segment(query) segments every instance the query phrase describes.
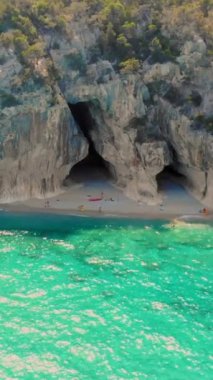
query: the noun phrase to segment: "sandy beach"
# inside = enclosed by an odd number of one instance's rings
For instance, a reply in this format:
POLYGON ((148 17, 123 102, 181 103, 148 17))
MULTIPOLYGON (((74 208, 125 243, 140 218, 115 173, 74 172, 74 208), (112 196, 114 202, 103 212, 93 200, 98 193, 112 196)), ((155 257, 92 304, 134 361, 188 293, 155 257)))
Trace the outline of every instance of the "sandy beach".
POLYGON ((162 182, 160 190, 162 195, 163 200, 160 205, 155 205, 151 206, 141 202, 137 202, 126 197, 121 190, 116 187, 106 178, 98 176, 88 177, 84 175, 76 179, 68 187, 64 188, 64 192, 56 196, 42 199, 32 199, 22 202, 18 202, 2 205, 1 209, 16 212, 40 212, 76 215, 114 217, 129 217, 159 219, 170 219, 177 218, 194 219, 199 218, 212 219, 213 213, 211 209, 207 215, 203 215, 199 212, 204 206, 183 188, 180 184, 167 178, 162 182))

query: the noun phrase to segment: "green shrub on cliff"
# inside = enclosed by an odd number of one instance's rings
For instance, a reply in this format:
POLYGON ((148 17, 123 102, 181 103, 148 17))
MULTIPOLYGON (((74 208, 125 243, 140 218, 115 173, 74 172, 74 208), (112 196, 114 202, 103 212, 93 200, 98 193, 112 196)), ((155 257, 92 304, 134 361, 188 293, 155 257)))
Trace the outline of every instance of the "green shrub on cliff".
POLYGON ((13 31, 10 31, 2 33, 0 35, 0 41, 3 45, 4 46, 7 48, 9 48, 13 43, 14 39, 14 35, 13 31))
POLYGON ((130 58, 120 63, 121 72, 125 74, 128 73, 134 73, 138 71, 141 66, 141 64, 139 60, 135 58, 130 58))
POLYGON ((28 60, 36 59, 40 58, 45 55, 44 50, 44 45, 43 43, 38 41, 38 42, 35 43, 27 47, 22 53, 22 57, 28 60))
POLYGON ((14 42, 20 51, 23 46, 24 56, 31 50, 31 45, 34 52, 41 35, 47 32, 53 33, 58 30, 68 33, 66 38, 72 38, 71 33, 70 22, 74 20, 89 24, 94 31, 98 31, 97 51, 99 50, 102 57, 116 62, 116 68, 121 67, 120 63, 132 58, 142 61, 149 59, 151 63, 175 60, 184 42, 197 34, 204 38, 209 52, 213 50, 213 19, 212 0, 85 0, 0 0, 0 39, 6 46, 14 42), (22 35, 13 39, 13 30, 18 30, 22 35))
POLYGON ((13 41, 16 48, 17 53, 19 54, 23 51, 29 47, 28 39, 27 36, 20 31, 18 30, 16 30, 13 35, 13 41))
POLYGON ((4 91, 0 91, 0 104, 2 108, 7 108, 16 106, 20 104, 19 100, 14 96, 11 94, 4 91))
POLYGON ((23 16, 18 13, 16 13, 16 14, 12 16, 11 20, 15 28, 20 30, 23 34, 27 35, 28 40, 32 42, 37 38, 37 31, 35 27, 29 17, 23 16))
POLYGON ((213 133, 213 115, 207 115, 209 116, 202 114, 198 114, 195 118, 193 123, 192 126, 193 127, 197 129, 206 129, 208 132, 213 133))
POLYGON ((71 69, 74 70, 79 70, 81 73, 85 72, 86 68, 86 62, 84 57, 81 53, 76 50, 66 55, 65 58, 66 66, 71 69))

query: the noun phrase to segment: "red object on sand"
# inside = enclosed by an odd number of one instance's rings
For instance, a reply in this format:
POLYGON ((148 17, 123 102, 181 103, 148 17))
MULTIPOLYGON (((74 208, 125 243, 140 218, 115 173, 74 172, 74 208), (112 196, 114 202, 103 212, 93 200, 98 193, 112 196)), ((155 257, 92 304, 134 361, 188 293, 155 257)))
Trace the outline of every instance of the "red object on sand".
POLYGON ((100 197, 96 197, 98 198, 89 198, 88 201, 100 201, 103 199, 100 197))

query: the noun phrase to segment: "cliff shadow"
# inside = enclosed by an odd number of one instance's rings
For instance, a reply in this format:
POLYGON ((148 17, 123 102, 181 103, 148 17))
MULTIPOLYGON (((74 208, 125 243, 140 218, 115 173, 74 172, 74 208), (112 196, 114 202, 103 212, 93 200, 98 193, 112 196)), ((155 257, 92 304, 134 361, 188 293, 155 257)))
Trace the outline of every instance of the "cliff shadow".
POLYGON ((94 142, 92 139, 91 134, 92 130, 95 130, 95 122, 92 116, 90 111, 88 102, 81 102, 74 104, 68 103, 70 110, 75 121, 81 130, 88 142, 89 146, 88 154, 86 158, 79 162, 71 168, 69 175, 65 178, 64 183, 65 186, 68 186, 74 183, 82 183, 92 181, 108 181, 114 178, 112 165, 102 158, 100 154, 96 150, 94 142))

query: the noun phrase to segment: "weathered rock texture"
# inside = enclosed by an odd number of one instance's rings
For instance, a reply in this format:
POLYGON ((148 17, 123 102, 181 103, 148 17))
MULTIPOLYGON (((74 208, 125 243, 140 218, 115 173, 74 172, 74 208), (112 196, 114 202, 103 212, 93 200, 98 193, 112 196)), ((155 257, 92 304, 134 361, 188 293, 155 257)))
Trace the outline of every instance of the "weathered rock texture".
POLYGON ((64 36, 44 36, 56 75, 50 78, 47 68, 46 57, 34 62, 34 78, 28 79, 25 85, 21 79, 23 75, 23 67, 18 61, 14 51, 1 48, 1 54, 5 56, 0 69, 1 92, 6 94, 1 105, 0 118, 0 202, 24 199, 35 196, 40 197, 47 193, 54 193, 60 191, 63 181, 73 166, 88 154, 88 142, 73 118, 68 105, 85 101, 93 120, 93 126, 88 132, 98 153, 109 163, 118 184, 130 198, 152 202, 160 201, 156 177, 167 165, 172 165, 176 171, 184 175, 186 186, 207 204, 212 205, 213 201, 213 136, 203 128, 197 128, 196 122, 212 113, 212 66, 206 60, 206 49, 204 41, 195 36, 195 41, 187 41, 183 47, 181 55, 176 62, 150 65, 146 62, 138 74, 122 75, 115 72, 111 63, 100 59, 95 63, 90 64, 89 50, 95 43, 95 36, 85 27, 84 29, 74 28, 72 41, 68 41, 64 36), (73 64, 76 56, 82 60, 73 64))

